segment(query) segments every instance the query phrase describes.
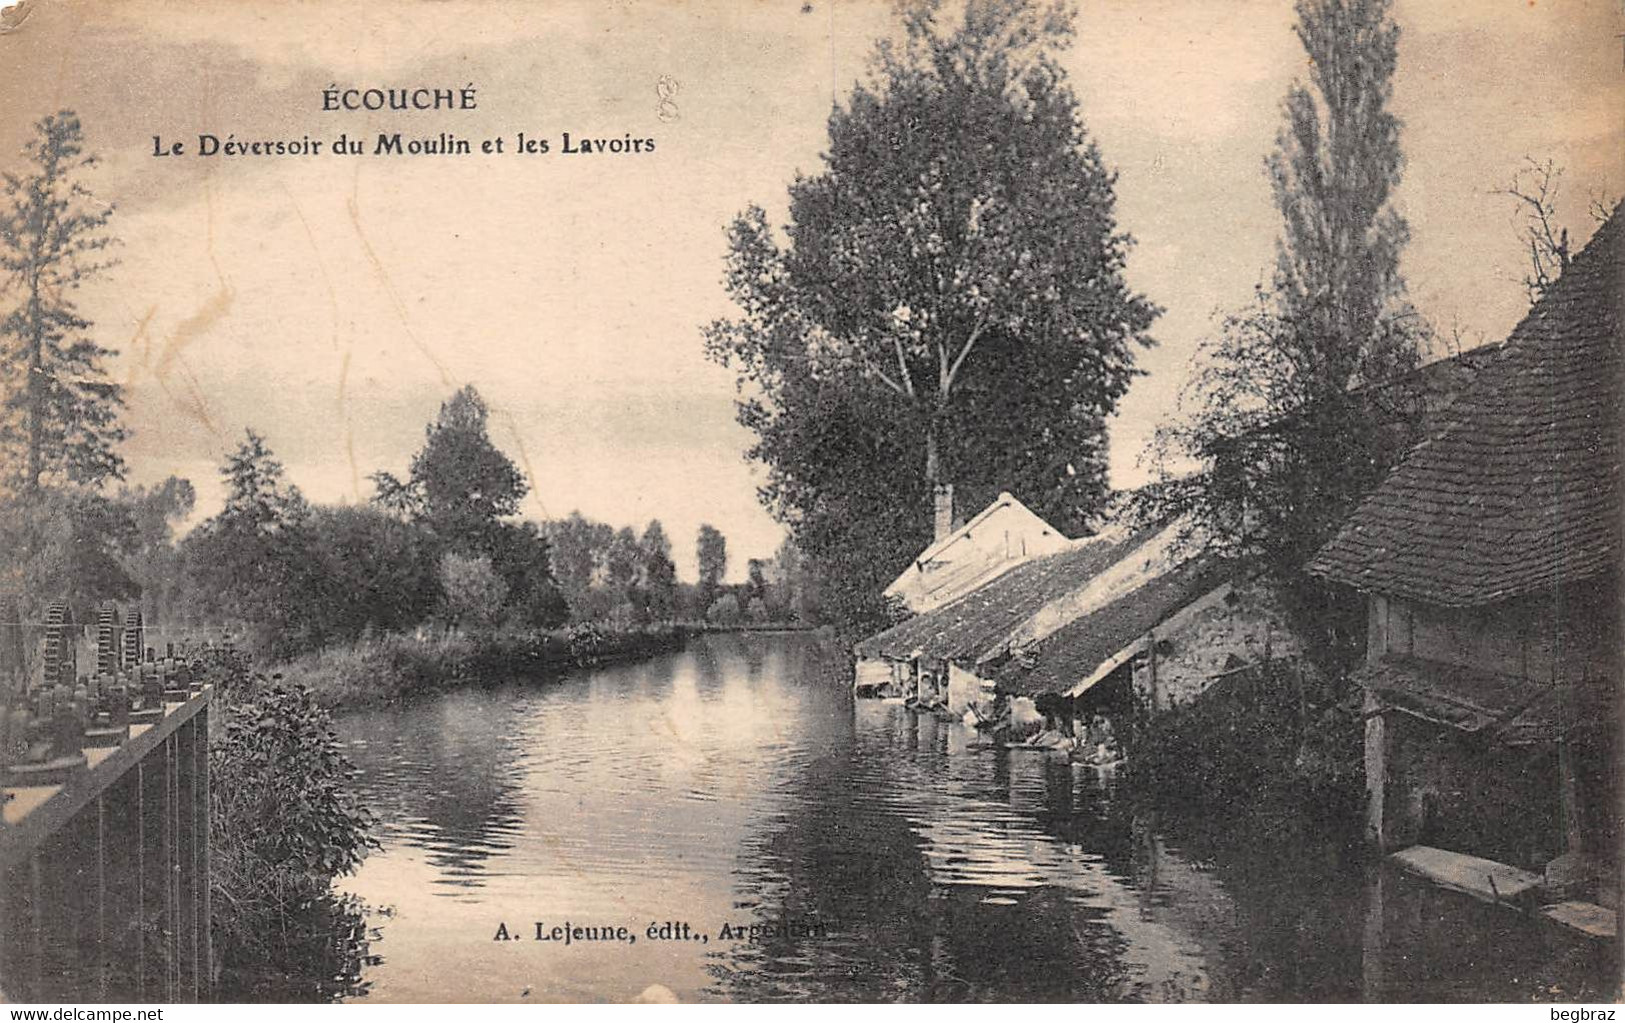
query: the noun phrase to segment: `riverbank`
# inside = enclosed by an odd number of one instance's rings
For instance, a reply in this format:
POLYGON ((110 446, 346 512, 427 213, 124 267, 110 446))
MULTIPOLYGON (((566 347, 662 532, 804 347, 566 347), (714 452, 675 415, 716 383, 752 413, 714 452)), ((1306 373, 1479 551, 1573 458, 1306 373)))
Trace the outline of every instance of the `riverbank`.
POLYGON ((309 687, 323 707, 355 707, 396 701, 419 694, 549 672, 648 657, 681 649, 690 631, 679 626, 655 625, 624 629, 610 629, 587 626, 535 632, 438 632, 423 636, 393 635, 366 639, 350 645, 323 649, 278 666, 277 673, 309 687))

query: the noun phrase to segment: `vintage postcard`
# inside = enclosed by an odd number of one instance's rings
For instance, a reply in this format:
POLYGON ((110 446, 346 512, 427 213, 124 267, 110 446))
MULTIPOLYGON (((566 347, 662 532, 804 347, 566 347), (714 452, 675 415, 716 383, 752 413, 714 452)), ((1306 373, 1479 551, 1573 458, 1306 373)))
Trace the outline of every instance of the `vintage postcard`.
POLYGON ((1089 1002, 1538 1002, 1589 1010, 1620 996, 1621 359, 1625 325, 1625 9, 1615 0, 0 0, 0 994, 13 1003, 1089 1002))

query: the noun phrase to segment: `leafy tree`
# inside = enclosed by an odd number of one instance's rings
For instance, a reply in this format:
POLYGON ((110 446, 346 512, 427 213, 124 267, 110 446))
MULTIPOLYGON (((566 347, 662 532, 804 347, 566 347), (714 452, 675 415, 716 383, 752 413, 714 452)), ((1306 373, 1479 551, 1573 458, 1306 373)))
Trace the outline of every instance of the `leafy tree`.
POLYGON ((762 559, 751 558, 747 563, 747 585, 751 599, 759 599, 763 598, 768 587, 767 576, 767 563, 762 559))
POLYGON ((287 483, 282 463, 274 457, 261 436, 251 428, 245 430, 245 439, 227 459, 220 472, 228 487, 223 509, 211 522, 214 529, 243 535, 265 535, 288 529, 303 522, 309 511, 309 504, 297 487, 287 483))
POLYGON ((430 617, 441 598, 438 546, 425 530, 372 507, 320 507, 313 509, 306 524, 302 556, 307 560, 306 585, 299 597, 325 626, 321 642, 353 641, 368 633, 389 633, 410 630, 430 617))
POLYGON ((171 475, 161 483, 151 486, 121 487, 116 501, 128 510, 134 525, 135 541, 125 561, 131 578, 138 584, 148 622, 160 622, 172 619, 184 603, 186 588, 185 563, 175 542, 177 526, 192 514, 195 503, 195 490, 189 481, 171 475))
POLYGON ((672 545, 659 519, 651 519, 639 541, 642 551, 646 598, 649 616, 652 620, 667 621, 673 618, 676 608, 676 570, 672 555, 672 545))
POLYGON ((572 610, 553 573, 553 550, 540 525, 527 521, 505 526, 498 538, 494 560, 509 589, 508 615, 511 623, 520 628, 556 628, 569 622, 572 610))
POLYGON ((595 588, 608 580, 608 549, 614 537, 615 530, 606 524, 587 519, 577 509, 565 519, 548 522, 543 532, 551 546, 554 572, 575 619, 585 621, 601 617, 601 612, 608 609, 597 607, 604 602, 595 596, 595 588))
POLYGON ((1010 0, 971 0, 958 24, 943 24, 944 3, 928 0, 906 9, 902 45, 880 44, 868 80, 832 111, 822 169, 790 186, 790 220, 782 246, 759 207, 748 208, 730 225, 726 282, 740 315, 707 328, 707 354, 740 375, 739 419, 759 438, 750 455, 770 467, 762 498, 834 587, 847 591, 835 604, 843 613, 874 619, 881 587, 930 537, 931 509, 951 509, 954 486, 979 501, 1007 487, 1062 528, 1077 528, 1106 495, 1104 423, 1131 381, 1134 349, 1143 344, 1158 309, 1124 283, 1122 270, 1131 239, 1116 228, 1114 178, 1079 120, 1076 99, 1054 54, 1071 38, 1071 18, 1063 7, 1010 0), (909 509, 906 522, 870 514, 888 503, 909 509), (866 570, 857 575, 833 570, 846 551, 866 570), (823 540, 841 534, 839 550, 823 540))
POLYGON ((0 502, 0 598, 8 599, 27 617, 37 617, 53 599, 66 598, 79 622, 89 621, 100 600, 128 600, 140 593, 140 586, 126 567, 127 558, 138 548, 138 528, 127 507, 104 496, 84 489, 46 489, 0 502))
POLYGON ((1196 461, 1199 472, 1151 492, 1166 507, 1190 512, 1206 542, 1243 555, 1258 556, 1299 592, 1291 603, 1318 627, 1338 631, 1337 618, 1298 570, 1414 440, 1417 410, 1401 380, 1417 363, 1426 332, 1408 301, 1398 261, 1409 230, 1389 201, 1403 170, 1398 121, 1389 109, 1399 33, 1386 0, 1298 0, 1296 32, 1308 55, 1308 82, 1294 82, 1283 104, 1284 122, 1265 166, 1283 222, 1273 276, 1251 306, 1225 317, 1217 336, 1201 348, 1198 371, 1180 399, 1184 417, 1160 429, 1152 453, 1166 472, 1182 460, 1196 461))
POLYGON ((722 533, 709 523, 700 525, 697 536, 696 549, 700 590, 708 599, 717 592, 726 574, 727 562, 726 540, 722 533))
POLYGON ((748 621, 754 624, 761 624, 769 621, 769 614, 765 601, 760 597, 751 597, 745 607, 744 616, 748 621))
POLYGON ((118 496, 118 501, 129 508, 138 532, 139 542, 145 549, 172 543, 175 538, 175 527, 191 514, 195 506, 196 497, 195 490, 190 481, 171 475, 159 484, 148 486, 122 487, 118 496))
POLYGON ((297 488, 286 481, 283 466, 251 428, 220 469, 228 489, 223 509, 192 532, 182 546, 189 572, 205 605, 251 628, 253 642, 273 656, 283 656, 319 645, 326 631, 318 602, 309 599, 314 569, 306 527, 312 509, 297 488))
POLYGON ((550 540, 534 524, 503 521, 516 515, 529 486, 517 466, 488 438, 488 408, 474 387, 468 384, 443 403, 435 422, 427 427, 424 445, 413 459, 405 482, 385 471, 373 474, 377 504, 430 531, 444 551, 485 561, 501 579, 509 619, 520 626, 535 627, 558 625, 567 614, 567 602, 554 578, 550 540))
POLYGON ((63 111, 41 119, 23 150, 28 172, 0 174, 0 273, 12 307, 0 319, 0 354, 6 378, 5 421, 0 427, 0 439, 9 460, 6 483, 23 492, 36 492, 48 483, 98 487, 111 479, 123 479, 124 464, 115 447, 127 436, 119 422, 120 388, 107 379, 101 363, 111 353, 89 338, 91 323, 79 314, 71 294, 111 263, 104 256, 114 239, 104 231, 114 208, 97 201, 79 179, 97 160, 84 152, 81 122, 72 112, 63 111))
POLYGON ((623 527, 614 533, 606 552, 607 581, 611 587, 624 594, 641 582, 643 570, 643 550, 637 535, 630 527, 623 527))

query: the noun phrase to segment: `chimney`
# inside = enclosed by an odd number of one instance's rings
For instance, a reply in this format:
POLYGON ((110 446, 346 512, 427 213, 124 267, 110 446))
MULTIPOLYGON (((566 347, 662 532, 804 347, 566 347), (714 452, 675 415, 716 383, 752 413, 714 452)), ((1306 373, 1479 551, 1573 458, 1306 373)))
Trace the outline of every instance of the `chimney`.
POLYGON ((954 531, 954 515, 953 486, 949 484, 937 484, 934 489, 934 541, 939 541, 954 531))

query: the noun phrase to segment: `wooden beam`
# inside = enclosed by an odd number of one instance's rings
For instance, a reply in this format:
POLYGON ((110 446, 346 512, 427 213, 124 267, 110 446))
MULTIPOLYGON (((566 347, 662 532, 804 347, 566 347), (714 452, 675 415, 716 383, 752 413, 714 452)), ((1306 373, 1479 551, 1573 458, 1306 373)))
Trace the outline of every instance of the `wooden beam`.
POLYGON ((150 726, 133 726, 130 738, 116 748, 85 751, 90 765, 64 785, 9 789, 16 796, 0 810, 0 818, 6 826, 0 828, 0 867, 21 863, 49 837, 65 825, 81 810, 210 703, 213 697, 211 686, 182 703, 173 705, 165 717, 150 726))

